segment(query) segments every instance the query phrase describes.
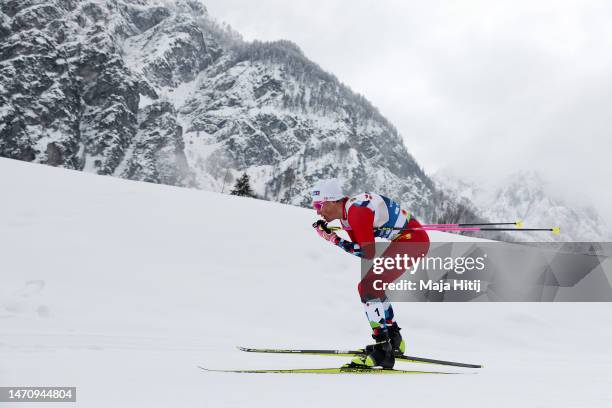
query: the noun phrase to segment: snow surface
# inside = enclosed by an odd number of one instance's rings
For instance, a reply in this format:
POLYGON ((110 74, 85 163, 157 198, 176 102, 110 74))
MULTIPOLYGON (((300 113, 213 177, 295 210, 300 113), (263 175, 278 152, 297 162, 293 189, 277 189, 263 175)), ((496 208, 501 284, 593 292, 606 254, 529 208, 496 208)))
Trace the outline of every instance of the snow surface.
MULTIPOLYGON (((331 246, 311 232, 314 211, 268 202, 188 189, 135 182, 0 158, 0 240, 2 272, 0 276, 0 386, 77 386, 77 404, 57 403, 53 407, 160 407, 277 406, 290 407, 389 406, 608 407, 612 404, 611 375, 612 305, 605 303, 407 303, 394 305, 410 355, 486 364, 484 370, 454 370, 468 374, 448 376, 268 375, 209 373, 197 369, 198 364, 213 368, 339 367, 347 358, 246 354, 235 349, 235 345, 320 348, 362 346, 369 341, 369 329, 357 295, 359 260, 331 246)), ((400 363, 401 369, 433 369, 437 367, 400 363)), ((434 240, 451 240, 457 236, 436 233, 434 240)))

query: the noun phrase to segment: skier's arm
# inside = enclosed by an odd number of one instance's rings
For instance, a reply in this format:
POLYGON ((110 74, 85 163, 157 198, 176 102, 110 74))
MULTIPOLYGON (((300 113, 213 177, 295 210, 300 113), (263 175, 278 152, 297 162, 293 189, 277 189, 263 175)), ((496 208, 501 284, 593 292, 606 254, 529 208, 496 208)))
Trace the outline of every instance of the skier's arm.
POLYGON ((365 207, 355 206, 351 206, 347 215, 348 222, 352 229, 351 238, 354 240, 351 244, 360 246, 360 257, 371 259, 375 256, 373 221, 374 223, 374 213, 369 209, 365 207))
POLYGON ((340 247, 347 252, 357 256, 361 257, 361 247, 356 243, 340 238, 336 233, 332 231, 327 227, 327 223, 322 220, 319 220, 313 224, 313 227, 321 237, 329 241, 335 245, 340 247))

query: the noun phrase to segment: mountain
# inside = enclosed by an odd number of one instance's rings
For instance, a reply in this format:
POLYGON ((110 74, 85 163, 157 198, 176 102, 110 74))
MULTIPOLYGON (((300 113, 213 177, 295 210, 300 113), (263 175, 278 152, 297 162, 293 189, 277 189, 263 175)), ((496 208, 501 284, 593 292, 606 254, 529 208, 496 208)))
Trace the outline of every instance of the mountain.
POLYGON ((426 221, 476 221, 474 213, 440 192, 406 149, 398 131, 374 106, 308 59, 296 45, 288 41, 244 42, 236 31, 215 21, 200 2, 192 0, 164 1, 130 0, 10 0, 1 3, 0 21, 0 156, 135 180, 227 192, 244 171, 250 176, 255 194, 265 199, 298 205, 308 205, 307 188, 323 176, 342 179, 348 193, 371 190, 387 194, 405 204, 426 221))
POLYGON ((516 238, 537 241, 550 241, 554 240, 579 242, 608 241, 612 238, 610 231, 595 209, 588 207, 571 206, 564 200, 557 197, 539 174, 533 171, 519 171, 502 180, 496 188, 491 188, 462 180, 446 173, 438 173, 434 177, 439 189, 444 190, 458 202, 470 205, 473 210, 482 217, 494 221, 511 221, 521 220, 525 221, 525 227, 544 228, 555 226, 561 226, 561 234, 556 237, 548 233, 522 233, 516 238))

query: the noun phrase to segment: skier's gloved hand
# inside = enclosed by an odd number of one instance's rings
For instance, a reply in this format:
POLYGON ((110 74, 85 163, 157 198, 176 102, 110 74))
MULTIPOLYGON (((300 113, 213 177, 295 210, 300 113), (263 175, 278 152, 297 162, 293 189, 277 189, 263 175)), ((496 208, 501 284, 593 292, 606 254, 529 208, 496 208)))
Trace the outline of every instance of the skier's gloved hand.
POLYGON ((322 220, 319 220, 313 224, 313 227, 318 234, 320 236, 328 241, 332 242, 332 243, 337 245, 340 239, 336 233, 329 229, 326 222, 322 220))
POLYGON ((356 256, 363 257, 360 245, 356 243, 342 239, 328 227, 326 222, 322 220, 319 220, 313 224, 313 227, 321 237, 329 241, 345 250, 347 252, 356 256))
POLYGON ((314 228, 319 228, 323 229, 326 233, 332 233, 332 231, 328 226, 327 222, 323 221, 325 220, 318 219, 313 225, 314 228))

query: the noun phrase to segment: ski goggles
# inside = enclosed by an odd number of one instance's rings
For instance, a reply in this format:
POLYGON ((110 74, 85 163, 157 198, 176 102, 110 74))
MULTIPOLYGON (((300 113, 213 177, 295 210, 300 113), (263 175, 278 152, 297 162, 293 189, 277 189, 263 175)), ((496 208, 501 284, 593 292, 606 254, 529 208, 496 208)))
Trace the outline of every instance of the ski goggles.
POLYGON ((324 203, 324 201, 313 201, 312 205, 315 210, 320 211, 324 203))

